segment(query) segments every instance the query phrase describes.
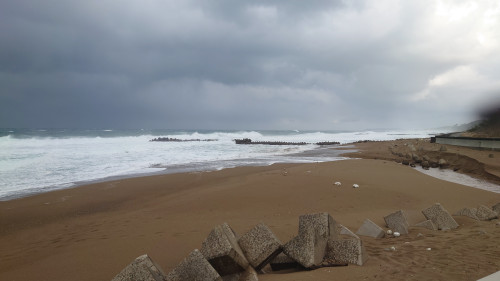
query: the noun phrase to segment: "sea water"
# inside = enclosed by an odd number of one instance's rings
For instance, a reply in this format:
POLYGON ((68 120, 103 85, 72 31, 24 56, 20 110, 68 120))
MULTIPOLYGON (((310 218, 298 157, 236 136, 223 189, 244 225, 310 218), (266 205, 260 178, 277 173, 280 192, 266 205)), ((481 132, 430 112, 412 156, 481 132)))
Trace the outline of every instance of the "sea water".
POLYGON ((7 200, 32 194, 70 187, 88 182, 156 173, 170 173, 192 171, 208 171, 240 166, 258 166, 276 163, 302 163, 332 161, 345 159, 339 156, 342 152, 313 144, 319 142, 338 142, 342 144, 365 140, 392 140, 402 138, 426 138, 434 133, 430 131, 364 131, 360 132, 312 131, 201 131, 179 130, 80 130, 58 129, 35 130, 25 129, 0 129, 0 200, 7 200), (236 145, 234 139, 249 138, 255 141, 305 142, 310 144, 304 145, 236 145), (150 140, 158 137, 165 137, 186 140, 181 142, 154 142, 150 140))

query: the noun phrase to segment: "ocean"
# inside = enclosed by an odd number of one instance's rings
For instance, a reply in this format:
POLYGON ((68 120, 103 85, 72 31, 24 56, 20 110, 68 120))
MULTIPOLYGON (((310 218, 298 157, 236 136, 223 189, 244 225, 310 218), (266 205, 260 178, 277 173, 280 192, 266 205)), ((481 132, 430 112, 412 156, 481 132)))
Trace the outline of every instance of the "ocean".
POLYGON ((330 148, 336 146, 322 146, 314 144, 320 142, 339 142, 343 144, 366 140, 391 140, 405 138, 427 138, 436 133, 429 130, 411 131, 365 131, 353 132, 331 131, 268 131, 152 130, 122 130, 30 129, 0 129, 0 200, 8 200, 48 191, 71 187, 91 182, 153 174, 198 171, 210 171, 239 166, 259 166, 277 163, 304 163, 342 160, 341 152, 330 148), (245 138, 260 141, 304 142, 307 145, 249 145, 235 144, 234 140, 245 138), (161 137, 183 141, 158 142, 149 140, 161 137))

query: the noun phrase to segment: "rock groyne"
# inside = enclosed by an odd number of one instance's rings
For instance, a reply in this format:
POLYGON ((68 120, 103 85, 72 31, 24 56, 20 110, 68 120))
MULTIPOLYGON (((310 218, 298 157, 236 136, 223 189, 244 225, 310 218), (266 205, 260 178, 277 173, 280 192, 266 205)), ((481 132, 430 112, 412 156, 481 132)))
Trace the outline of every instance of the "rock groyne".
MULTIPOLYGON (((276 141, 252 141, 252 140, 248 138, 243 138, 245 139, 236 139, 234 140, 236 144, 254 144, 275 145, 303 145, 312 144, 314 143, 300 142, 296 142, 276 141)), ((318 142, 313 144, 320 145, 338 145, 341 143, 339 142, 327 141, 329 142, 318 142)))

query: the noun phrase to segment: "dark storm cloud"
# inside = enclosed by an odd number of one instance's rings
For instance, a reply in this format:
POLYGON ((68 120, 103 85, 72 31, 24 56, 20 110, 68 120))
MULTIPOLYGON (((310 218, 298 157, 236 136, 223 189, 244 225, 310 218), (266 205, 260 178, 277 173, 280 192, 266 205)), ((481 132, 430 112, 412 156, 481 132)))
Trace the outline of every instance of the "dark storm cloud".
POLYGON ((474 2, 432 1, 182 1, 3 1, 0 6, 0 127, 114 127, 211 128, 356 129, 406 126, 425 127, 468 121, 471 111, 499 93, 498 65, 498 17, 500 9, 494 1, 474 2))

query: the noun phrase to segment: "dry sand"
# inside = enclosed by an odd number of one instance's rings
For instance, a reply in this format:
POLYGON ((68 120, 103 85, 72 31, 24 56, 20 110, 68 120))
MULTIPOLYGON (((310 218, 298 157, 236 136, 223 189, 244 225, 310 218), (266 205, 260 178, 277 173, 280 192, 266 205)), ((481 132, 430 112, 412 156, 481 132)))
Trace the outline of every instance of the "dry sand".
MULTIPOLYGON (((444 181, 427 176, 411 168, 389 160, 364 159, 312 164, 283 164, 264 167, 241 167, 221 171, 164 175, 113 181, 88 185, 0 203, 0 280, 110 280, 137 256, 148 253, 167 273, 193 249, 201 247, 201 243, 214 226, 227 221, 240 236, 259 222, 267 224, 284 243, 297 233, 299 215, 307 213, 328 212, 340 223, 355 231, 367 218, 384 227, 383 216, 400 209, 405 210, 411 225, 424 220, 421 210, 439 201, 451 214, 462 207, 491 206, 500 202, 499 194, 444 181), (335 181, 343 182, 341 187, 333 185, 335 181), (351 187, 355 182, 361 186, 356 189, 351 187)), ((459 229, 447 231, 433 231, 412 227, 409 235, 390 239, 363 238, 369 257, 365 265, 317 269, 313 271, 259 275, 261 280, 474 280, 500 270, 500 226, 497 220, 484 222, 462 217, 454 217, 460 225, 459 229), (397 251, 386 251, 393 245, 397 251)), ((391 143, 361 144, 365 156, 370 151, 383 151, 391 143)), ((500 152, 494 152, 495 164, 500 158, 500 152)))

